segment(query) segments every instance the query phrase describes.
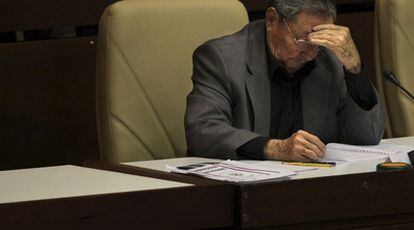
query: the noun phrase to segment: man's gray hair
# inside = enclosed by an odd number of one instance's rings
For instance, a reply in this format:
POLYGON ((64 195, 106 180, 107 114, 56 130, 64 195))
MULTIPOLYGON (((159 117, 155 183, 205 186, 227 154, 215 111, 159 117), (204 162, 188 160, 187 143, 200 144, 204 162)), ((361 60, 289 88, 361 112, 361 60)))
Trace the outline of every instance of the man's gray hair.
POLYGON ((336 18, 336 5, 334 0, 272 0, 269 7, 274 7, 280 15, 280 19, 285 18, 288 20, 294 20, 301 10, 308 10, 313 13, 318 14, 324 14, 330 16, 335 20, 336 18))

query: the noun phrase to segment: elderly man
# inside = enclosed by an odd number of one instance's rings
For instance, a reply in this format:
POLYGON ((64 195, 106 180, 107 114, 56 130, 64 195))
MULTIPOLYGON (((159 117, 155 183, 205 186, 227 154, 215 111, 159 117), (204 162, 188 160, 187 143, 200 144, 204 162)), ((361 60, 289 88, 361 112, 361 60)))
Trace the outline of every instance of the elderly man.
POLYGON ((377 93, 365 75, 359 54, 353 41, 348 28, 333 24, 336 14, 335 2, 331 0, 276 0, 266 9, 265 20, 252 22, 235 34, 211 40, 200 46, 194 53, 193 61, 194 65, 192 78, 194 87, 187 99, 187 107, 185 119, 186 136, 189 155, 229 159, 267 159, 297 161, 314 161, 324 156, 325 144, 332 142, 367 145, 377 144, 381 139, 384 129, 385 112, 377 93))

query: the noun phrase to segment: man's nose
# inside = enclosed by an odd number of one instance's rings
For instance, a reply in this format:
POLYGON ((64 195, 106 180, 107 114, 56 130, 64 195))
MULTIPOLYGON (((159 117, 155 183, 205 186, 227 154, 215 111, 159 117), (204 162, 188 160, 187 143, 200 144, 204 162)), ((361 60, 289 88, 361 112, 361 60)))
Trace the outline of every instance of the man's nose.
POLYGON ((300 54, 301 54, 302 58, 303 58, 307 61, 311 61, 312 60, 317 56, 318 52, 319 49, 317 47, 313 47, 305 50, 302 50, 300 54))

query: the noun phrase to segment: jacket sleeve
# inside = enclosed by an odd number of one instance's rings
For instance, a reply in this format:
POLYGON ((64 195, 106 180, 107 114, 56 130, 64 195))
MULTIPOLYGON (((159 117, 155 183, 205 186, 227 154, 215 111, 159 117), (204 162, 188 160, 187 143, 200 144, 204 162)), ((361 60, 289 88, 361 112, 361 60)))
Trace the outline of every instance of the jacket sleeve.
POLYGON ((375 92, 377 99, 377 103, 369 110, 365 110, 359 107, 352 97, 348 93, 344 102, 344 109, 340 112, 339 121, 339 130, 340 138, 341 142, 349 144, 360 145, 374 145, 378 144, 381 140, 384 132, 386 115, 385 109, 379 98, 378 94, 375 90, 375 92))
POLYGON ((234 103, 237 103, 232 96, 232 81, 227 70, 225 60, 218 47, 208 43, 205 43, 194 52, 193 59, 193 73, 192 77, 193 85, 193 89, 187 97, 187 105, 185 115, 185 132, 188 150, 187 151, 188 155, 216 158, 229 159, 237 159, 236 149, 243 144, 259 136, 259 135, 250 131, 236 128, 232 126, 233 121, 232 110, 234 103))
MULTIPOLYGON (((338 131, 340 142, 348 144, 361 145, 377 145, 382 139, 385 127, 386 113, 385 108, 374 86, 371 85, 372 93, 374 104, 369 109, 361 107, 350 94, 347 88, 347 84, 345 83, 344 72, 342 65, 338 63, 339 67, 339 72, 342 72, 339 85, 341 94, 339 98, 338 131)), ((368 77, 361 75, 366 75, 366 71, 362 71, 360 76, 353 76, 356 77, 368 77)))

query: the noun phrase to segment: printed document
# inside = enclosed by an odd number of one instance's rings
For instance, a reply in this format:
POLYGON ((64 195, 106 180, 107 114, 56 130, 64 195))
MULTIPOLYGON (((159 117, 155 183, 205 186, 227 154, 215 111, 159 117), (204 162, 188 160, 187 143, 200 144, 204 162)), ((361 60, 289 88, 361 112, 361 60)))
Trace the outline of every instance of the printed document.
POLYGON ((196 175, 212 179, 227 181, 240 182, 244 182, 264 180, 287 177, 297 174, 294 171, 286 170, 281 167, 271 167, 273 168, 255 166, 254 164, 244 163, 239 161, 235 161, 227 160, 228 161, 216 162, 208 162, 197 164, 183 166, 179 167, 175 167, 166 165, 167 169, 171 172, 186 174, 196 175))
POLYGON ((414 147, 410 146, 406 146, 387 144, 382 144, 371 146, 359 146, 342 144, 334 143, 329 143, 326 147, 325 157, 320 160, 323 161, 350 162, 369 160, 380 159, 388 159, 392 162, 401 162, 410 163, 407 153, 412 150, 414 147))

